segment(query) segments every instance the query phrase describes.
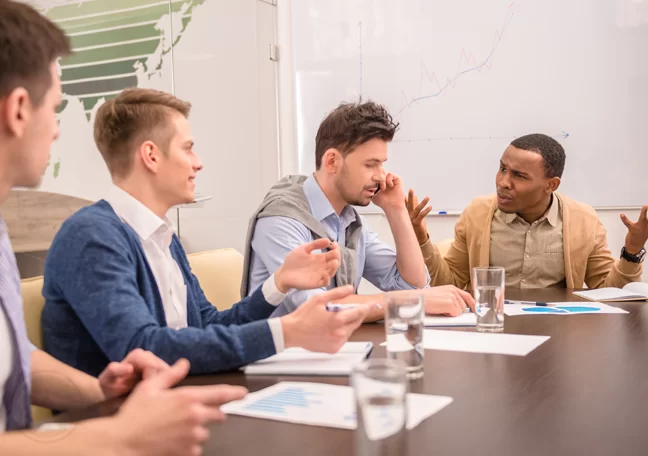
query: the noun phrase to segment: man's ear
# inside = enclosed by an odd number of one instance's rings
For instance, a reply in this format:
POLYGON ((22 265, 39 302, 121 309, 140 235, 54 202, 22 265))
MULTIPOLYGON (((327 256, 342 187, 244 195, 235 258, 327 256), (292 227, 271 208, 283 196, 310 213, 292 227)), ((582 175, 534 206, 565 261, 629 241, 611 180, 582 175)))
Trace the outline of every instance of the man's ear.
POLYGON ((160 162, 162 153, 155 143, 151 140, 147 140, 140 144, 135 154, 137 159, 139 159, 146 169, 155 174, 159 171, 160 162))
POLYGON ((547 184, 549 191, 553 193, 557 190, 560 185, 561 181, 562 180, 558 177, 554 177, 550 178, 547 184))
POLYGON ((336 174, 342 164, 343 158, 341 153, 335 148, 329 148, 322 157, 322 161, 321 168, 330 173, 336 174))
POLYGON ((4 100, 0 100, 0 117, 9 135, 16 138, 22 138, 25 134, 28 125, 32 115, 32 104, 28 93, 26 89, 22 87, 17 87, 6 96, 4 100))

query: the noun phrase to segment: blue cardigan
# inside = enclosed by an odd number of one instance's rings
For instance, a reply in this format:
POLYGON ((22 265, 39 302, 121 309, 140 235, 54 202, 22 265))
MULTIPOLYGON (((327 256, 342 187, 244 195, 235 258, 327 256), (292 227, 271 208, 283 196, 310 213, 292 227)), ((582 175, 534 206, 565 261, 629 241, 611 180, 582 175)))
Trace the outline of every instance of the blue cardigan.
POLYGON ((158 287, 137 234, 116 215, 109 203, 103 200, 81 210, 65 221, 53 241, 45 265, 43 294, 46 301, 42 316, 44 350, 61 361, 94 376, 98 376, 109 362, 122 360, 131 350, 138 348, 151 351, 170 364, 183 357, 191 362, 191 373, 196 374, 230 370, 272 355, 276 352, 270 328, 266 320, 276 308, 265 301, 260 288, 251 296, 236 304, 229 310, 219 311, 209 303, 191 269, 184 251, 176 236, 172 238, 171 251, 182 272, 187 290, 187 313, 188 327, 178 330, 168 328, 158 287))

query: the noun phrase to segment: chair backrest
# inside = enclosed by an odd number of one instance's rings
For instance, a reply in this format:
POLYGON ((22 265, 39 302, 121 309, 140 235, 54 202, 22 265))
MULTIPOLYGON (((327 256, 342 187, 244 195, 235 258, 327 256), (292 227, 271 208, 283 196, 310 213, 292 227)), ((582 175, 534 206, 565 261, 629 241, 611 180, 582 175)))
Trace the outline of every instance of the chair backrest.
MULTIPOLYGON (((42 339, 41 316, 45 301, 42 295, 43 281, 43 276, 21 280, 21 286, 25 321, 29 340, 39 349, 43 349, 42 339)), ((32 415, 35 422, 41 421, 52 417, 52 411, 48 409, 36 406, 32 406, 32 415)))
POLYGON ((188 258, 192 271, 199 281, 202 289, 210 303, 220 310, 230 309, 232 305, 240 300, 240 289, 242 277, 244 259, 242 253, 230 248, 188 254, 188 258))
POLYGON ((21 287, 26 327, 29 339, 38 349, 43 349, 41 325, 41 314, 46 300, 42 297, 43 280, 43 276, 33 278, 25 279, 21 280, 21 287))
POLYGON ((449 250, 451 245, 454 240, 453 238, 449 238, 441 241, 435 244, 439 251, 442 257, 446 257, 445 256, 449 250))

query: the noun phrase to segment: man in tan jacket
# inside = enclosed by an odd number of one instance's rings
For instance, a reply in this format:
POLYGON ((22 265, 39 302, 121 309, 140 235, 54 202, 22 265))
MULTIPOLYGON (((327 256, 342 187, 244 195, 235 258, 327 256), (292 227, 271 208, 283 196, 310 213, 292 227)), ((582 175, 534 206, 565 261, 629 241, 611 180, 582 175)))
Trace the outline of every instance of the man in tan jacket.
POLYGON ((472 268, 478 266, 498 266, 506 268, 506 287, 525 288, 564 287, 569 288, 619 287, 641 279, 644 245, 648 237, 647 205, 643 207, 637 222, 632 222, 622 213, 621 219, 628 229, 620 260, 614 260, 607 246, 606 232, 593 208, 557 193, 565 163, 565 152, 561 145, 551 137, 540 134, 530 134, 514 140, 503 153, 496 179, 496 195, 477 197, 465 209, 455 227, 455 238, 444 257, 429 239, 424 219, 431 208, 426 206, 429 199, 425 198, 420 204, 411 189, 407 201, 408 210, 431 277, 430 285, 452 284, 460 288, 470 286, 472 268))

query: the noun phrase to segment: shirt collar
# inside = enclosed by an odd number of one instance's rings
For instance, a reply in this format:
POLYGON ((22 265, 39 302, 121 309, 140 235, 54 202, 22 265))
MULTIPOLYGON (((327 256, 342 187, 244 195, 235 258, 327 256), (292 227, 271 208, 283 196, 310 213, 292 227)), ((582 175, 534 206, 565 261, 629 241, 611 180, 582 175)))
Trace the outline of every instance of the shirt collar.
POLYGON ((549 208, 545 214, 548 222, 554 227, 556 227, 558 223, 559 211, 559 204, 558 197, 554 194, 552 194, 552 201, 549 208))
MULTIPOLYGON (((320 222, 332 215, 336 215, 335 211, 313 174, 310 174, 304 182, 303 189, 311 210, 312 215, 320 222)), ((356 219, 355 213, 351 207, 348 204, 341 212, 340 218, 347 226, 356 219)))
POLYGON ((502 213, 503 215, 504 220, 507 225, 511 223, 518 217, 517 213, 502 213))
MULTIPOLYGON (((559 212, 559 208, 558 197, 552 194, 552 200, 548 209, 542 217, 537 221, 539 222, 546 218, 546 219, 553 227, 557 227, 559 212)), ((519 216, 515 213, 505 213, 504 216, 504 220, 506 224, 512 223, 519 216)))
POLYGON ((116 214, 136 232, 141 239, 146 240, 150 238, 162 227, 170 227, 170 223, 167 218, 162 219, 141 202, 124 190, 116 185, 112 185, 110 189, 106 200, 112 207, 116 214))

